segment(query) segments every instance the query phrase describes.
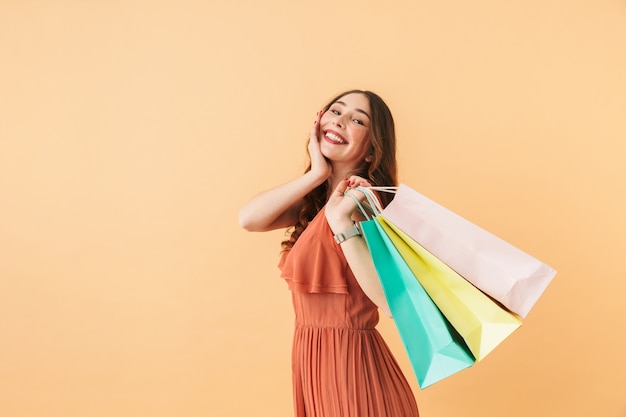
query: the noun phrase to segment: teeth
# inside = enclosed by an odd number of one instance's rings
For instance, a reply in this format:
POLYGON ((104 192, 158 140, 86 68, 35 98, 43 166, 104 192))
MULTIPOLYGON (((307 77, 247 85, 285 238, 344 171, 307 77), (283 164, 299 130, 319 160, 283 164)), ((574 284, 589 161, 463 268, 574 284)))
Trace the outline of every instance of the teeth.
POLYGON ((345 141, 336 135, 330 132, 326 134, 327 138, 328 138, 333 141, 340 144, 345 143, 345 141))

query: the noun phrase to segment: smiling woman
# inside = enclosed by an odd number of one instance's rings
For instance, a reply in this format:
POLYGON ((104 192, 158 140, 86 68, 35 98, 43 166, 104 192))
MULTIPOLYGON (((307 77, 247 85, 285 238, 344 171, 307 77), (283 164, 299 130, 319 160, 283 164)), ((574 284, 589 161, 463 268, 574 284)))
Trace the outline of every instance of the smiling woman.
MULTIPOLYGON (((374 417, 400 416, 409 417, 418 416, 418 408, 411 389, 391 352, 375 327, 379 320, 379 309, 389 317, 389 309, 366 245, 355 222, 361 220, 356 201, 345 193, 363 201, 363 194, 352 189, 359 186, 396 185, 395 127, 391 113, 380 96, 368 91, 352 90, 333 98, 317 115, 310 133, 308 148, 310 163, 303 175, 259 194, 241 209, 239 219, 241 226, 250 231, 263 231, 292 226, 290 238, 282 243, 284 251, 279 266, 292 294, 296 320, 292 358, 294 404, 296 417, 349 416, 374 417)), ((388 197, 381 196, 384 205, 388 197)))
POLYGON ((323 112, 320 122, 320 127, 324 141, 320 142, 320 150, 325 157, 333 161, 336 169, 342 169, 351 170, 354 165, 359 165, 362 161, 371 162, 370 145, 368 141, 370 120, 369 100, 365 95, 358 93, 351 93, 334 102, 327 111, 323 112))

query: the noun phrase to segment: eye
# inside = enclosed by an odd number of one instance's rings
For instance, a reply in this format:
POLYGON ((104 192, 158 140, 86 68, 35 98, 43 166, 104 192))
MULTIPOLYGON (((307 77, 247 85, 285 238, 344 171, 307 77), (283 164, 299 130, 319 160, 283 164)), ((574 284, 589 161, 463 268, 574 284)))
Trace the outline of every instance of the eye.
POLYGON ((340 115, 340 112, 338 110, 332 109, 331 108, 331 112, 336 115, 340 115))
POLYGON ((353 122, 360 125, 364 125, 363 121, 362 121, 358 119, 354 119, 353 122))

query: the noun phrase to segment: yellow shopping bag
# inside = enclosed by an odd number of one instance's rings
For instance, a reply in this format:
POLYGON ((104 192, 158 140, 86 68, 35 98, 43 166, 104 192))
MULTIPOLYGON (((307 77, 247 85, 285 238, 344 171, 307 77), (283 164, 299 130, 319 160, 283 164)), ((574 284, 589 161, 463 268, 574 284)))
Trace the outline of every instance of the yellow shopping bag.
POLYGON ((412 271, 428 294, 443 314, 463 338, 478 362, 482 359, 513 332, 522 325, 522 321, 518 316, 501 307, 448 266, 442 261, 437 258, 382 216, 378 216, 377 219, 412 271))

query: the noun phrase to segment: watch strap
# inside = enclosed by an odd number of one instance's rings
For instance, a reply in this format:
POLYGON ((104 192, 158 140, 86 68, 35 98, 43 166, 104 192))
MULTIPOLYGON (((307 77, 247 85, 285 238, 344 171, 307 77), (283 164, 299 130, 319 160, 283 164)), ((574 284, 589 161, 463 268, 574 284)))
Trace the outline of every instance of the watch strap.
POLYGON ((353 223, 352 227, 343 232, 335 234, 334 238, 337 244, 340 244, 349 239, 356 236, 362 236, 362 234, 356 223, 353 223))

